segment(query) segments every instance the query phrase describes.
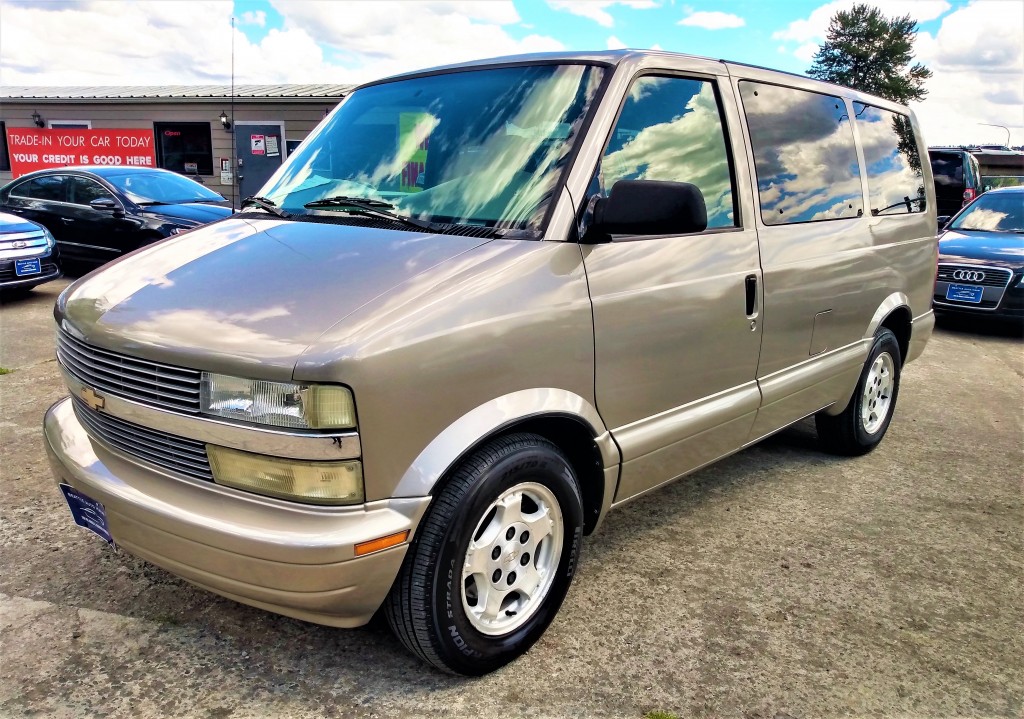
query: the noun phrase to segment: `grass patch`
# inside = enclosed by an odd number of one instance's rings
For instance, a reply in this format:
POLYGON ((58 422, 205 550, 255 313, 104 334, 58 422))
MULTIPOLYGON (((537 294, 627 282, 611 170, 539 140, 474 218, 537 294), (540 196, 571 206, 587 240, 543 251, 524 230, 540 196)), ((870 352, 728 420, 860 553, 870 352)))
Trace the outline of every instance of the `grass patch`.
POLYGON ((9 374, 13 372, 13 370, 7 368, 1 367, 0 368, 0 375, 4 375, 9 374))

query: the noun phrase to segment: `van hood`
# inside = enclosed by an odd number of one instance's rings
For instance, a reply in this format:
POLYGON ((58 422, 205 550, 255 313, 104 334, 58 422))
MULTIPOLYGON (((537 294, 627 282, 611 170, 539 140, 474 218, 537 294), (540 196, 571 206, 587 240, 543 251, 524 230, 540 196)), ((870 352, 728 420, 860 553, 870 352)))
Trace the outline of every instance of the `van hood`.
POLYGON ((320 335, 364 304, 434 266, 489 241, 481 238, 370 228, 364 226, 277 220, 233 219, 146 247, 83 278, 64 291, 54 311, 61 328, 88 342, 113 351, 184 367, 278 380, 290 380, 296 360, 320 335))

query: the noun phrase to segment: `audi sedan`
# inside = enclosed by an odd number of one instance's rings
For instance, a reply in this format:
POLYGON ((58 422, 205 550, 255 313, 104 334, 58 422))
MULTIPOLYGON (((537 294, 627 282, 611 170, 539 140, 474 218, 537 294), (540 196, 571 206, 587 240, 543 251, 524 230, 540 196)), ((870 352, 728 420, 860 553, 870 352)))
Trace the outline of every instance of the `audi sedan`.
POLYGON ((936 312, 989 316, 1024 321, 1024 187, 1009 187, 989 191, 981 195, 954 217, 939 235, 939 254, 937 278, 933 301, 936 312))
POLYGON ((185 177, 166 170, 143 168, 90 166, 49 169, 27 174, 0 188, 0 211, 11 213, 46 227, 55 238, 64 260, 99 265, 154 242, 229 216, 232 210, 224 197, 185 177))

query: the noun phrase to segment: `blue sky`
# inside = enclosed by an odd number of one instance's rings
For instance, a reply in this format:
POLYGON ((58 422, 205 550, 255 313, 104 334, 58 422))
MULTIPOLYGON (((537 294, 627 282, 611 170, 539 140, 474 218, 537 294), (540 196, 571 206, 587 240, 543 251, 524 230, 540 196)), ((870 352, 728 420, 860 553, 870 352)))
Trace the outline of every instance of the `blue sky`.
MULTIPOLYGON (((228 83, 231 78, 232 17, 235 21, 235 80, 241 83, 354 83, 409 70, 464 60, 533 51, 652 47, 766 66, 798 73, 805 73, 835 11, 852 5, 854 0, 707 1, 637 0, 391 0, 318 2, 314 0, 155 0, 140 3, 115 0, 0 0, 0 85, 123 85, 228 83)), ((1006 131, 983 123, 1008 126, 1012 144, 1024 144, 1024 3, 1020 0, 869 0, 889 16, 909 14, 919 21, 916 57, 934 71, 925 101, 914 105, 929 143, 1006 142, 1006 131)))

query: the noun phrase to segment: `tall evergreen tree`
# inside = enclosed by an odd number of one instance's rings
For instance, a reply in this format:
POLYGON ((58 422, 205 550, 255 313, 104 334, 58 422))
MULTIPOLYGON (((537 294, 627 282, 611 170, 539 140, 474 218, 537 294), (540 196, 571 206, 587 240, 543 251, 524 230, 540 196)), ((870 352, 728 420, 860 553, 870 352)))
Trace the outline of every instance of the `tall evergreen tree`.
POLYGON ((903 104, 923 99, 927 93, 923 82, 932 76, 932 72, 920 63, 910 66, 913 56, 913 44, 917 29, 917 21, 908 15, 889 19, 875 7, 864 4, 856 4, 848 11, 839 11, 831 19, 826 41, 814 56, 812 67, 806 72, 810 76, 880 96, 903 104))

